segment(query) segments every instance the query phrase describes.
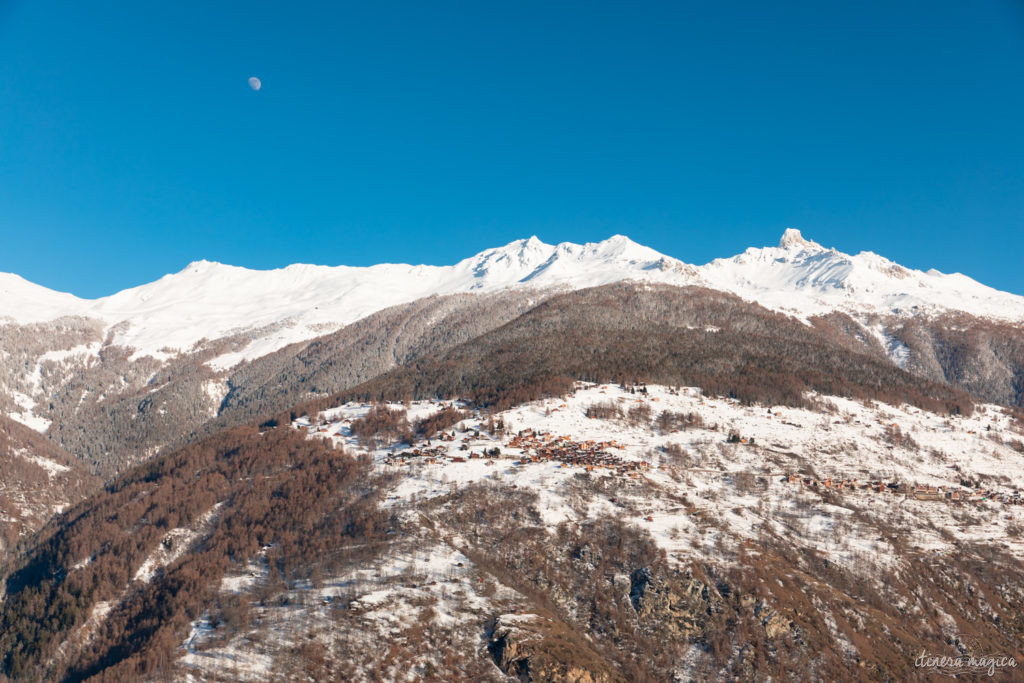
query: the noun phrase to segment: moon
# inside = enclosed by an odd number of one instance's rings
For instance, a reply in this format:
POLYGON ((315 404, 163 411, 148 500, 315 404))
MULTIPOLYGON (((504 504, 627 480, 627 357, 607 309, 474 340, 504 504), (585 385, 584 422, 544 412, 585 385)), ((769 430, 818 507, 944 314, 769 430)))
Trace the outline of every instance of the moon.
POLYGON ((248 84, 251 89, 255 91, 259 91, 262 86, 261 80, 253 75, 252 77, 248 78, 248 84))

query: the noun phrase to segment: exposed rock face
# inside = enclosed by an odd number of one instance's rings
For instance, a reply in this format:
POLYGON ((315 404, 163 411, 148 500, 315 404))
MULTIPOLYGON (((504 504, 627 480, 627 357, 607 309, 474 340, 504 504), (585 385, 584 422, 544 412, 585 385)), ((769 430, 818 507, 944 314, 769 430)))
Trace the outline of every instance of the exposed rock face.
POLYGON ((747 594, 740 598, 740 604, 745 608, 750 609, 758 619, 765 630, 766 636, 770 639, 777 639, 798 629, 793 621, 780 614, 764 600, 759 601, 752 595, 747 594))
POLYGON ((614 671, 599 654, 561 622, 536 614, 523 615, 503 614, 495 620, 488 648, 498 667, 505 673, 522 681, 554 681, 572 683, 608 683, 624 681, 621 675, 614 671))
POLYGON ((680 581, 671 583, 645 567, 634 571, 630 578, 630 600, 637 613, 640 623, 651 629, 656 629, 675 639, 693 642, 703 637, 714 614, 721 612, 721 598, 714 589, 692 576, 682 577, 680 581))

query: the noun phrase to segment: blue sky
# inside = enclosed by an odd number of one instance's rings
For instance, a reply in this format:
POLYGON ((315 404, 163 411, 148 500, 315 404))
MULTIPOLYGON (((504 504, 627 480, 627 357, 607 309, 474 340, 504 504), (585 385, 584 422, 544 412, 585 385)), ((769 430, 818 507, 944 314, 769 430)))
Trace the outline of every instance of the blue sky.
POLYGON ((935 2, 442 2, 305 3, 117 2, 96 3, 0 0, 0 268, 44 285, 91 298, 146 282, 202 258, 262 269, 298 262, 363 265, 379 262, 447 263, 533 233, 546 241, 596 241, 618 233, 695 264, 775 241, 786 226, 843 251, 873 250, 913 267, 963 272, 990 285, 1024 294, 1024 5, 1018 0, 935 2), (264 81, 258 93, 245 83, 252 74, 264 81))

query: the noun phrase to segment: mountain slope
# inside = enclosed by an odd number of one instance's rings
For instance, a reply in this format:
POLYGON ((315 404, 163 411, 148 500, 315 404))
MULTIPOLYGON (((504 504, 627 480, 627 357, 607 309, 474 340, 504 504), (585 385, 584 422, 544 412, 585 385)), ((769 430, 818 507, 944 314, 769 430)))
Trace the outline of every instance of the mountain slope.
POLYGON ((319 394, 335 393, 421 356, 441 352, 524 313, 528 307, 556 293, 629 280, 682 287, 697 286, 724 292, 803 321, 807 335, 827 334, 850 351, 879 357, 927 380, 965 389, 982 399, 1020 406, 1024 399, 1024 298, 991 290, 962 276, 910 271, 873 254, 844 255, 787 230, 778 246, 755 249, 701 266, 688 265, 618 236, 598 243, 547 245, 534 238, 487 250, 451 266, 384 265, 360 268, 297 265, 273 271, 255 271, 201 261, 161 280, 91 302, 47 291, 13 276, 1 279, 13 294, 0 302, 0 312, 29 320, 65 313, 58 319, 0 324, 0 411, 35 428, 107 476, 164 448, 319 394), (435 311, 431 295, 448 302, 435 311))
POLYGON ((101 486, 101 480, 83 469, 77 459, 34 431, 8 418, 0 416, 0 566, 9 557, 18 540, 41 528, 52 516, 91 494, 101 486))
MULTIPOLYGON (((298 264, 275 270, 258 271, 204 261, 194 262, 181 271, 153 282, 89 302, 48 292, 48 298, 65 304, 59 315, 95 318, 105 321, 113 332, 113 343, 159 358, 176 351, 189 350, 202 339, 212 340, 247 330, 267 328, 244 352, 227 355, 216 364, 225 368, 245 358, 258 357, 288 344, 333 330, 387 307, 429 296, 463 292, 491 292, 510 287, 590 286, 628 278, 658 267, 664 257, 619 235, 597 244, 548 246, 534 237, 482 252, 451 266, 384 264, 362 268, 342 266, 332 267, 298 264)), ((0 313, 20 322, 39 321, 35 303, 47 290, 35 288, 19 302, 19 291, 13 291, 0 313)))
POLYGON ((640 381, 701 387, 710 394, 730 396, 743 401, 803 405, 808 391, 861 398, 905 402, 945 412, 971 412, 972 402, 967 394, 942 384, 922 379, 896 367, 869 348, 836 343, 831 328, 821 331, 726 293, 706 289, 620 283, 553 296, 517 319, 435 357, 419 359, 351 390, 303 406, 312 412, 345 397, 400 399, 460 396, 482 404, 500 407, 554 393, 564 393, 574 380, 629 382, 640 381))
POLYGON ((498 326, 532 308, 545 294, 506 291, 487 294, 459 294, 427 298, 382 310, 330 334, 294 344, 228 371, 213 371, 205 362, 215 351, 198 352, 168 362, 146 381, 99 399, 112 373, 144 364, 142 360, 128 364, 124 355, 105 351, 97 365, 79 371, 78 381, 68 386, 61 385, 55 398, 61 410, 53 412, 48 436, 84 460, 90 468, 106 477, 169 446, 180 446, 195 438, 252 421, 265 414, 287 409, 299 401, 340 391, 423 355, 436 354, 498 326))
POLYGON ((15 273, 0 273, 0 321, 6 318, 23 323, 27 323, 51 320, 69 315, 74 315, 88 306, 88 302, 69 294, 55 291, 30 282, 15 273))
POLYGON ((957 311, 1001 320, 1024 321, 1024 297, 1002 292, 983 285, 961 274, 944 274, 934 270, 924 272, 906 268, 874 253, 866 252, 851 256, 803 238, 798 230, 786 230, 777 247, 751 248, 739 255, 726 259, 717 259, 699 268, 702 283, 709 287, 731 292, 767 307, 803 317, 837 311, 886 314, 895 313, 909 314, 938 313, 957 311))
POLYGON ((935 673, 914 666, 919 653, 996 654, 1024 663, 1024 573, 1019 496, 1001 495, 1021 486, 1023 424, 990 405, 967 417, 825 396, 808 408, 749 406, 713 398, 692 387, 576 384, 554 400, 515 405, 502 412, 468 411, 429 440, 412 429, 396 443, 367 431, 371 412, 385 411, 411 424, 442 409, 437 403, 330 406, 319 423, 303 419, 268 430, 240 427, 135 468, 46 528, 2 583, 8 595, 0 605, 0 668, 10 676, 51 680, 386 680, 417 678, 488 681, 787 679, 811 674, 827 680, 931 680, 935 673), (875 479, 987 491, 972 502, 911 495, 908 489, 866 486, 875 479))
POLYGON ((294 565, 302 557, 332 558, 343 564, 362 555, 337 551, 340 546, 378 543, 389 522, 377 509, 376 477, 367 473, 367 462, 289 429, 263 433, 251 427, 227 431, 137 469, 54 521, 38 535, 30 552, 6 575, 0 605, 0 672, 9 676, 53 680, 83 680, 103 670, 114 680, 137 680, 163 664, 180 639, 177 635, 207 607, 213 587, 233 559, 249 558, 268 546, 275 546, 282 560, 279 569, 290 579, 299 578, 294 565))

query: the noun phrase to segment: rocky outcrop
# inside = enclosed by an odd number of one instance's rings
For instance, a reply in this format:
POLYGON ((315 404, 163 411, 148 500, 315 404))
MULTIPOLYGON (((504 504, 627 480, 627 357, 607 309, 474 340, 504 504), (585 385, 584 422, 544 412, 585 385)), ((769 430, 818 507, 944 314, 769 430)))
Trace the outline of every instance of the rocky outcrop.
POLYGON ((604 658, 561 622, 538 614, 505 614, 496 618, 491 633, 488 649, 496 664, 504 673, 521 681, 554 681, 572 683, 611 683, 625 680, 604 658))
POLYGON ((649 630, 656 630, 673 639, 695 642, 703 638, 714 615, 721 612, 722 601, 716 590, 688 573, 675 580, 668 580, 645 567, 633 572, 630 578, 630 600, 641 624, 649 630))
POLYGON ((788 635, 797 631, 797 626, 792 620, 779 613, 764 600, 758 600, 752 595, 747 594, 740 598, 740 602, 743 607, 750 610, 760 623, 764 630, 767 637, 772 640, 788 635))

